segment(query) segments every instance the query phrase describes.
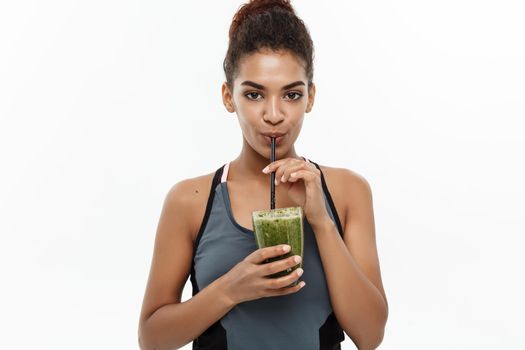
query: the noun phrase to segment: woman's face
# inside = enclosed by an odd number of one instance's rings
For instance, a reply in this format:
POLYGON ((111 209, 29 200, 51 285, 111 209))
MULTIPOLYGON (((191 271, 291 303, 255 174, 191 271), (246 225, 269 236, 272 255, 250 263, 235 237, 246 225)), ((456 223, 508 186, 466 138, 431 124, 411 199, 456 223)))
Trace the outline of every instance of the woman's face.
POLYGON ((281 158, 289 154, 300 132, 305 112, 310 112, 314 101, 315 89, 313 85, 308 89, 307 79, 304 68, 298 59, 288 51, 275 52, 268 49, 244 57, 239 63, 238 74, 233 83, 233 94, 225 83, 222 85, 223 101, 229 112, 236 112, 245 141, 259 154, 268 158, 270 153, 271 135, 279 136, 276 140, 276 157, 281 158))

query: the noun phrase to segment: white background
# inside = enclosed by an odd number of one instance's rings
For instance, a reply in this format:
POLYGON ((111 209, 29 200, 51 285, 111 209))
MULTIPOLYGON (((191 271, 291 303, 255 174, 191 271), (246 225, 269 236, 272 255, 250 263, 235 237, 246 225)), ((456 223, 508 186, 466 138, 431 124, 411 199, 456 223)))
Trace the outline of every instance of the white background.
MULTIPOLYGON (((138 319, 152 255, 156 227, 165 195, 177 181, 211 172, 239 154, 242 136, 235 116, 224 109, 220 95, 229 24, 241 1, 1 1, 0 6, 0 271, 1 349, 137 349, 138 319)), ((520 1, 482 1, 450 0, 431 2, 401 0, 372 2, 320 1, 294 1, 295 8, 310 30, 316 48, 314 81, 317 85, 317 99, 296 145, 298 153, 322 164, 352 169, 368 179, 373 191, 378 248, 390 313, 382 349, 525 349, 522 333, 525 289, 522 275, 525 196, 524 138, 525 97, 525 7, 520 1)), ((192 296, 189 282, 184 292, 184 300, 192 296)), ((348 337, 343 348, 355 349, 348 337)))

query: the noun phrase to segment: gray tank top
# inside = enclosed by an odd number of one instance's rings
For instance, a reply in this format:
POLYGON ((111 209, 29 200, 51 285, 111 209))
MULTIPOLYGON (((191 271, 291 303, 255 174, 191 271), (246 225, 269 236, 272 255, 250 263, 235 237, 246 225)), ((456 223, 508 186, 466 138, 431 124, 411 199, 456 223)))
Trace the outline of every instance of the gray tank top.
MULTIPOLYGON (((193 349, 269 350, 296 349, 306 350, 329 349, 340 349, 340 342, 344 340, 344 334, 332 310, 326 281, 314 233, 305 216, 304 221, 304 256, 302 280, 306 282, 305 287, 299 291, 290 295, 260 298, 238 304, 223 317, 194 340, 193 349)), ((253 231, 239 225, 233 217, 227 185, 229 162, 217 170, 212 184, 205 214, 195 243, 191 276, 191 281, 194 295, 224 274, 257 249, 253 231)), ((322 173, 322 182, 326 205, 329 215, 336 224, 340 233, 343 231, 322 173)), ((320 170, 317 164, 306 159, 313 164, 320 170)))

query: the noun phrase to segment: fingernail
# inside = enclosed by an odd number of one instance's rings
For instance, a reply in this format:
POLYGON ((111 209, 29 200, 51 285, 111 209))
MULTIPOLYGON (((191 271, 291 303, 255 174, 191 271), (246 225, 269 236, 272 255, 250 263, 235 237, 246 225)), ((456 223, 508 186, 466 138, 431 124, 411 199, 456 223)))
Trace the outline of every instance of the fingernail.
POLYGON ((282 245, 282 249, 285 253, 286 252, 290 251, 291 247, 288 245, 284 245, 283 247, 282 245))
POLYGON ((261 171, 264 173, 268 173, 269 171, 269 166, 267 166, 261 171))
POLYGON ((285 179, 284 174, 281 178, 281 182, 286 182, 285 179))
POLYGON ((276 186, 277 184, 278 186, 278 182, 279 183, 277 179, 276 178, 274 182, 276 186))
POLYGON ((301 257, 299 256, 295 256, 294 258, 294 262, 298 264, 299 263, 301 262, 301 257))
POLYGON ((291 173, 291 176, 294 177, 298 174, 294 172, 295 173, 291 173))
POLYGON ((299 284, 300 288, 304 287, 305 286, 305 282, 303 281, 302 280, 299 284))
POLYGON ((296 270, 296 271, 299 277, 300 276, 303 274, 303 271, 304 273, 303 269, 299 268, 296 270))

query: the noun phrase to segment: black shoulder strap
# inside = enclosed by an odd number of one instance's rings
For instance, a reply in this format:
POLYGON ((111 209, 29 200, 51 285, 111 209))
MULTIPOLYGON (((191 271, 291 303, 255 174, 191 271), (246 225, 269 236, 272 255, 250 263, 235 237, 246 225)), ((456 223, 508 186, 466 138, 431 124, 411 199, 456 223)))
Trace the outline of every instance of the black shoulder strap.
POLYGON ((334 216, 336 223, 338 229, 341 236, 343 236, 344 232, 339 218, 338 213, 333 201, 330 193, 327 186, 324 175, 319 165, 313 161, 309 160, 310 162, 314 164, 321 173, 321 178, 323 190, 326 196, 332 212, 334 216))
POLYGON ((212 207, 215 193, 215 189, 220 182, 222 176, 223 170, 226 164, 217 169, 213 178, 209 194, 205 212, 203 219, 201 223, 200 228, 195 241, 193 251, 192 261, 191 280, 193 288, 193 295, 198 294, 198 290, 195 278, 195 272, 193 264, 197 248, 199 244, 202 235, 205 229, 212 207))
MULTIPOLYGON (((192 345, 192 349, 227 349, 227 343, 226 332, 219 320, 218 320, 194 340, 192 345)), ((224 168, 226 164, 223 164, 216 172, 212 182, 206 208, 205 214, 200 227, 194 246, 192 261, 191 273, 192 295, 196 295, 199 291, 199 289, 196 281, 194 261, 197 248, 202 235, 204 231, 212 208, 216 186, 220 183, 224 168)))

